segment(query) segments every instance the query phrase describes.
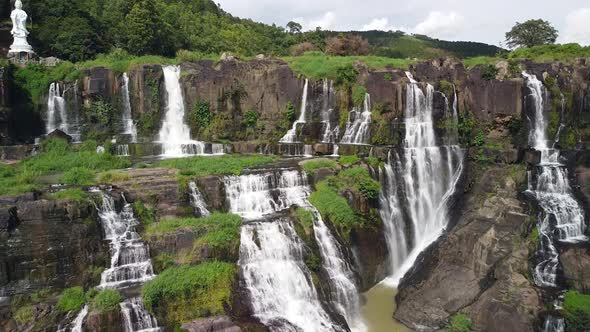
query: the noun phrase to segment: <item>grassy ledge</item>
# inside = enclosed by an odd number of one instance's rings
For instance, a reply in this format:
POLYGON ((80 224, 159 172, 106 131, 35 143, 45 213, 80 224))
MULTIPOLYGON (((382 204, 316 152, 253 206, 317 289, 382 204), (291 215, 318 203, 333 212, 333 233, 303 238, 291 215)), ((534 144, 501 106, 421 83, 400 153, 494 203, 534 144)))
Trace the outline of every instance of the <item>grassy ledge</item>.
POLYGON ((178 169, 181 175, 198 177, 212 175, 240 175, 242 171, 246 168, 259 166, 271 163, 277 160, 278 156, 248 155, 223 155, 225 156, 204 157, 200 156, 189 158, 173 159, 161 161, 153 165, 156 167, 164 167, 178 169))

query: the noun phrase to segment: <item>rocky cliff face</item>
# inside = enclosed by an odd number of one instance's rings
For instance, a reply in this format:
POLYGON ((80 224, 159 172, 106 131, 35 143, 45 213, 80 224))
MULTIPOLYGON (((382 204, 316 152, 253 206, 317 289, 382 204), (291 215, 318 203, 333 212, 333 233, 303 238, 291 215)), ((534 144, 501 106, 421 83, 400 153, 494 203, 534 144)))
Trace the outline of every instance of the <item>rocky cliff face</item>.
POLYGON ((402 281, 397 299, 399 307, 394 316, 414 330, 436 330, 445 327, 450 317, 459 312, 466 313, 472 318, 475 330, 502 331, 535 331, 537 316, 542 310, 542 302, 532 283, 528 261, 529 254, 534 251, 526 237, 533 225, 527 214, 526 206, 518 197, 521 186, 526 180, 524 168, 518 165, 494 166, 478 169, 477 165, 471 165, 471 180, 467 184, 473 186, 468 192, 463 203, 463 208, 457 213, 458 221, 451 231, 425 252, 417 265, 402 281))

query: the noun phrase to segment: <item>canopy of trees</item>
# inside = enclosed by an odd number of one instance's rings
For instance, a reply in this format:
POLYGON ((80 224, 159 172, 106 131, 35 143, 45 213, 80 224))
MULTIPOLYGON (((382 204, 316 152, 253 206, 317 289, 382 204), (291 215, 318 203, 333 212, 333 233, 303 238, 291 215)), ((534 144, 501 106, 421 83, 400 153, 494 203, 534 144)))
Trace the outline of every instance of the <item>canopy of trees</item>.
POLYGON ((403 32, 332 32, 319 29, 301 33, 301 25, 296 22, 289 22, 286 27, 262 24, 248 19, 240 19, 225 12, 210 0, 23 0, 24 6, 32 21, 30 41, 41 56, 53 56, 72 61, 81 61, 93 58, 100 53, 107 53, 117 47, 136 55, 150 54, 168 56, 173 56, 182 49, 209 54, 228 52, 249 56, 258 54, 287 55, 292 51, 299 54, 308 50, 328 51, 332 54, 371 54, 394 57, 424 57, 444 55, 470 56, 485 55, 494 55, 498 49, 492 46, 476 43, 446 42, 433 40, 425 41, 415 37, 405 36, 403 32), (438 52, 421 52, 427 49, 434 49, 438 52), (342 43, 352 42, 351 46, 342 43))
POLYGON ((547 21, 540 19, 535 20, 529 20, 523 23, 517 23, 510 31, 506 33, 506 43, 510 48, 525 47, 530 47, 555 43, 558 36, 558 31, 547 21))

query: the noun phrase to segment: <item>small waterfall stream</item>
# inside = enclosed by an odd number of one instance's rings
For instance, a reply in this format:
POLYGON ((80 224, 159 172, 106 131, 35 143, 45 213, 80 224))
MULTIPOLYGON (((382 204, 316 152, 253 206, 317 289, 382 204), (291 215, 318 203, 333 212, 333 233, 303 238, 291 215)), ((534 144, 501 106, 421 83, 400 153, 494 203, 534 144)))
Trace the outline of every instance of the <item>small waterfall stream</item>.
POLYGON ((333 110, 332 106, 334 98, 334 82, 324 78, 322 88, 322 101, 321 120, 323 124, 323 130, 321 142, 326 143, 336 143, 339 136, 340 130, 338 125, 333 125, 332 120, 332 116, 333 110))
POLYGON ((48 134, 57 129, 59 129, 66 133, 69 131, 66 107, 66 103, 64 98, 61 92, 60 84, 56 82, 50 84, 48 95, 47 110, 47 114, 46 133, 48 134))
POLYGON ((349 118, 345 132, 341 140, 340 144, 368 144, 370 137, 370 125, 372 120, 370 95, 366 93, 363 104, 363 111, 355 107, 349 114, 349 118))
POLYGON ((123 78, 122 93, 123 107, 122 122, 124 126, 123 134, 129 135, 131 139, 131 143, 137 143, 137 129, 132 117, 132 111, 130 99, 129 80, 128 74, 124 73, 122 77, 123 78))
MULTIPOLYGON (((534 281, 537 286, 550 289, 561 289, 557 282, 557 275, 559 267, 559 252, 556 246, 561 242, 575 243, 588 240, 584 233, 586 228, 584 211, 573 194, 569 181, 567 167, 560 162, 560 151, 549 147, 546 134, 547 124, 543 113, 545 100, 547 93, 545 88, 536 76, 523 72, 527 87, 530 93, 526 98, 526 103, 532 102, 534 109, 534 118, 530 120, 529 144, 541 153, 541 162, 529 171, 529 187, 527 191, 538 203, 542 211, 539 216, 537 226, 540 244, 536 256, 536 265, 533 272, 534 281)), ((548 314, 543 327, 543 332, 563 332, 565 328, 564 318, 548 314)), ((556 303, 557 308, 559 304, 559 298, 556 303)))
POLYGON ((190 196, 190 201, 191 205, 195 211, 195 214, 200 217, 207 217, 211 215, 210 211, 207 209, 206 204, 195 182, 191 181, 189 184, 190 196))
POLYGON ((297 143, 297 132, 298 126, 306 123, 307 113, 307 107, 309 84, 309 80, 306 78, 303 90, 300 111, 300 115, 298 119, 293 124, 292 128, 287 132, 285 136, 281 138, 280 143, 297 143))
POLYGON ((437 146, 432 116, 434 88, 427 83, 424 91, 408 72, 410 82, 407 86, 405 116, 405 139, 402 157, 389 154, 389 160, 379 172, 382 189, 380 196, 380 214, 385 224, 387 241, 389 246, 391 270, 392 275, 386 282, 395 287, 408 270, 412 267, 418 255, 440 236, 448 223, 448 202, 453 195, 463 170, 463 152, 458 145, 437 146))
POLYGON ((304 262, 304 244, 295 231, 291 221, 279 213, 294 205, 310 209, 314 215, 314 233, 320 249, 324 268, 330 279, 331 301, 336 311, 343 316, 354 331, 365 331, 360 316, 359 298, 352 272, 346 261, 336 240, 332 235, 319 214, 309 203, 307 199, 311 191, 305 175, 296 170, 268 170, 262 173, 227 177, 225 181, 227 198, 231 212, 236 213, 252 221, 242 227, 239 264, 247 288, 251 295, 254 314, 273 331, 342 331, 342 328, 335 324, 321 304, 309 271, 304 262))
POLYGON ((190 129, 185 122, 185 110, 184 101, 180 84, 180 76, 181 70, 179 66, 165 66, 163 70, 167 95, 167 107, 162 127, 159 133, 159 140, 162 144, 163 151, 162 155, 166 157, 183 157, 193 155, 204 154, 204 145, 202 142, 191 140, 190 129))

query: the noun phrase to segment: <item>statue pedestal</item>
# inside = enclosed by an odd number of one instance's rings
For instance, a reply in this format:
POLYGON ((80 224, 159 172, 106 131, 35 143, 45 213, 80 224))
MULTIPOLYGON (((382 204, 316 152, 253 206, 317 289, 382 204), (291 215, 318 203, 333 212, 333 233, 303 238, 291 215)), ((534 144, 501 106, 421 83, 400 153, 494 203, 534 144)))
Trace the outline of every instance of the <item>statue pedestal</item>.
POLYGON ((11 44, 10 49, 8 53, 8 57, 12 57, 22 55, 22 53, 26 53, 31 55, 35 54, 31 45, 27 43, 26 36, 25 38, 19 37, 14 37, 14 41, 12 45, 11 44))

